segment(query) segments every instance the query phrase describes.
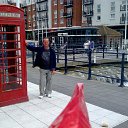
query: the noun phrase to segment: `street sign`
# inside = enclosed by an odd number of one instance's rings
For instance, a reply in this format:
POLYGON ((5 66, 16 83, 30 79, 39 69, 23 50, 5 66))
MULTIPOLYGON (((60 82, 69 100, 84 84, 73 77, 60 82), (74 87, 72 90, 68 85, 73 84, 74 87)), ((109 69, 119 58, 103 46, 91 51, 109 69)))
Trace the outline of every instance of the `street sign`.
POLYGON ((58 33, 58 36, 68 36, 68 33, 58 33))

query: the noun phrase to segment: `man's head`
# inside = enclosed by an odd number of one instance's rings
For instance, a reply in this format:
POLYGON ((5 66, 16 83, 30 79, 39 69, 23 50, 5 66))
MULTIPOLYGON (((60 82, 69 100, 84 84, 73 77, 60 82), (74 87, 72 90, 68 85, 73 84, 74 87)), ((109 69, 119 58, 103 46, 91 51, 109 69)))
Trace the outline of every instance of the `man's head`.
POLYGON ((49 49, 49 40, 46 36, 43 40, 43 45, 45 49, 49 49))

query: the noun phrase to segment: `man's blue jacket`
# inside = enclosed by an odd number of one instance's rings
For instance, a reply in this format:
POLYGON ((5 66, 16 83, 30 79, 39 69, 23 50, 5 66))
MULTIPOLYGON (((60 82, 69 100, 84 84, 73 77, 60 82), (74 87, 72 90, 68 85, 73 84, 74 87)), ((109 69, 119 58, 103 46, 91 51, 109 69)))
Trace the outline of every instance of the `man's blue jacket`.
MULTIPOLYGON (((27 49, 34 52, 37 52, 36 57, 34 64, 34 67, 39 66, 37 67, 43 68, 43 63, 41 62, 42 58, 41 55, 42 57, 42 52, 44 51, 44 47, 36 47, 29 45, 28 44, 27 49)), ((51 71, 56 69, 56 57, 55 52, 51 47, 50 50, 50 69, 48 70, 52 70, 51 71)))

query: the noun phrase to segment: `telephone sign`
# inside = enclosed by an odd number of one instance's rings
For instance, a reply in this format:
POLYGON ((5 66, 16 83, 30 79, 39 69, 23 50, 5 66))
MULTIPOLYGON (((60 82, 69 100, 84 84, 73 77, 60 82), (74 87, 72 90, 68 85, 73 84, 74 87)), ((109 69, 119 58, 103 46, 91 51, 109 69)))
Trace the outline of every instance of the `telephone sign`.
POLYGON ((13 17, 17 18, 15 17, 20 18, 20 14, 16 13, 10 13, 0 12, 0 17, 13 17))

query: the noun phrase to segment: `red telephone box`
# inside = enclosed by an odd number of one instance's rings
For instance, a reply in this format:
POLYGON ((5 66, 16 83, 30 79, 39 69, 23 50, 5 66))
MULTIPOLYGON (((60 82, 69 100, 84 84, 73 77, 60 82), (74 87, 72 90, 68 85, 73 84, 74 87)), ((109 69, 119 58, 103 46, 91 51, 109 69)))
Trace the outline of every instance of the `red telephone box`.
POLYGON ((24 14, 23 10, 20 9, 14 6, 8 5, 0 5, 0 106, 3 106, 12 104, 20 102, 23 102, 28 100, 27 91, 27 85, 26 66, 26 56, 25 39, 25 27, 24 14))

